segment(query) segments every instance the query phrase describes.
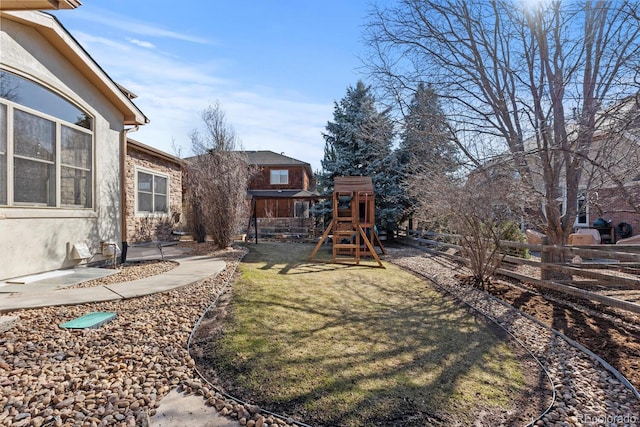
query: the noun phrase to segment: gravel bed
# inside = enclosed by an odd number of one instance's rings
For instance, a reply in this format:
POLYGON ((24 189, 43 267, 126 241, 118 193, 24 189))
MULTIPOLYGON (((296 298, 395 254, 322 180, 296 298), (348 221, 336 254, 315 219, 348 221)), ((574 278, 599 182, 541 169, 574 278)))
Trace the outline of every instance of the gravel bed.
MULTIPOLYGON (((222 273, 179 290, 132 299, 101 303, 17 311, 10 314, 21 317, 19 323, 0 336, 0 425, 5 426, 143 426, 148 424, 148 417, 154 415, 161 399, 173 388, 200 395, 221 413, 238 421, 239 425, 258 426, 290 426, 294 421, 276 419, 252 405, 242 405, 222 395, 199 378, 186 345, 197 321, 222 292, 226 283, 230 281, 244 252, 236 249, 214 254, 227 262, 227 267, 222 273), (92 311, 115 311, 118 315, 115 320, 95 330, 72 331, 59 328, 59 324, 92 311)), ((427 255, 418 250, 390 248, 386 259, 433 280, 443 289, 492 318, 517 338, 543 363, 554 383, 557 398, 549 411, 535 424, 547 426, 640 426, 640 404, 631 391, 595 360, 570 345, 551 331, 476 289, 459 286, 455 276, 461 268, 445 259, 427 255)))
POLYGON ((214 255, 227 261, 227 268, 219 274, 178 290, 121 301, 15 311, 10 314, 20 318, 18 323, 0 336, 0 426, 139 426, 148 424, 148 416, 154 415, 160 399, 176 386, 188 393, 198 393, 219 409, 228 407, 259 420, 261 415, 222 400, 222 396, 201 382, 194 370, 195 365, 187 350, 187 341, 199 317, 213 303, 233 274, 244 252, 240 250, 227 250, 214 255), (59 328, 59 324, 93 311, 112 311, 117 313, 117 318, 97 329, 69 330, 59 328))
POLYGON ((555 401, 549 410, 535 425, 542 426, 640 426, 640 402, 630 389, 626 387, 595 359, 572 346, 565 340, 511 307, 505 305, 483 292, 468 286, 462 286, 455 277, 461 270, 460 266, 444 258, 426 254, 418 249, 388 249, 387 260, 432 280, 441 288, 485 315, 497 320, 498 324, 518 339, 542 364, 549 374, 555 388, 555 401))
POLYGON ((117 272, 111 275, 65 287, 65 289, 86 288, 96 286, 100 286, 123 282, 136 280, 164 273, 177 267, 179 263, 172 261, 167 261, 154 260, 124 264, 117 267, 117 272))

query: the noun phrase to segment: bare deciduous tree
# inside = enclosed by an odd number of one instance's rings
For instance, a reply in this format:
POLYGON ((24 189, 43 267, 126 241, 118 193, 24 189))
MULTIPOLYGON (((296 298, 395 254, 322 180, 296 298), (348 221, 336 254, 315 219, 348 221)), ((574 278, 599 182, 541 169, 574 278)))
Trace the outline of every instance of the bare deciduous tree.
POLYGON ((605 108, 636 94, 640 85, 640 4, 634 1, 538 2, 468 0, 400 0, 396 7, 376 8, 372 14, 367 37, 373 52, 366 61, 372 75, 389 96, 403 104, 419 81, 431 81, 437 89, 457 143, 474 165, 484 164, 494 155, 508 151, 512 167, 526 187, 537 190, 537 214, 552 243, 564 243, 574 224, 579 193, 585 182, 583 175, 585 164, 597 166, 596 158, 603 147, 593 143, 608 121, 605 108))
POLYGON ((436 224, 441 232, 449 232, 459 235, 462 252, 466 265, 472 273, 474 285, 483 288, 499 266, 506 250, 501 245, 501 240, 512 240, 515 234, 520 234, 519 220, 528 203, 527 190, 521 186, 522 182, 513 179, 509 171, 502 168, 492 168, 488 170, 477 171, 466 180, 459 180, 443 173, 439 174, 431 173, 428 185, 424 187, 422 196, 429 199, 431 228, 436 224))
POLYGON ((225 247, 232 243, 234 236, 243 224, 246 217, 246 190, 250 172, 246 156, 242 151, 235 151, 238 141, 232 126, 227 122, 224 112, 217 102, 203 111, 202 116, 205 131, 194 130, 191 135, 192 150, 195 156, 188 159, 186 178, 185 183, 189 213, 190 226, 197 242, 205 242, 206 236, 210 236, 214 243, 221 247, 225 247))

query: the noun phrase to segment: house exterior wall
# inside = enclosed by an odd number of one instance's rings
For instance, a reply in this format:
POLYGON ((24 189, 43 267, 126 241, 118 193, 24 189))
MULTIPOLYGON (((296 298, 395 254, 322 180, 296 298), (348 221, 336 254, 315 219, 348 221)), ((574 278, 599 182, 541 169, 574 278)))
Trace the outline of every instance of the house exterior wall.
MULTIPOLYGON (((590 209, 590 222, 593 223, 593 221, 600 217, 611 222, 611 224, 614 228, 623 222, 631 225, 633 231, 631 235, 636 235, 640 234, 640 214, 629 203, 622 195, 620 190, 616 188, 599 189, 597 200, 590 209)), ((635 201, 640 199, 640 183, 626 185, 625 191, 630 192, 635 201)), ((622 237, 616 236, 618 240, 622 237)))
POLYGON ((80 262, 68 257, 67 244, 85 243, 95 256, 86 261, 98 261, 104 258, 99 253, 100 241, 121 242, 121 198, 120 179, 121 143, 124 119, 122 113, 100 92, 54 47, 39 33, 29 26, 3 18, 0 25, 0 67, 39 83, 66 98, 93 116, 93 164, 94 170, 93 193, 93 207, 89 209, 75 209, 36 207, 0 206, 0 252, 3 257, 0 269, 0 279, 14 277, 76 265, 80 262))
POLYGON ((294 209, 295 201, 291 199, 261 199, 256 201, 256 210, 258 218, 286 218, 294 216, 294 209))
POLYGON ((250 190, 266 190, 291 189, 308 190, 309 180, 302 166, 261 166, 259 171, 250 182, 249 187, 250 190), (289 182, 288 184, 282 184, 272 185, 270 182, 270 175, 272 170, 288 170, 289 182))
MULTIPOLYGON (((310 181, 304 167, 300 166, 261 166, 259 172, 254 176, 249 185, 249 190, 308 190, 310 181), (280 184, 274 185, 270 183, 271 170, 288 170, 288 174, 289 180, 288 184, 280 184)), ((289 199, 271 199, 267 200, 256 200, 256 218, 291 218, 295 217, 295 200, 289 199)))
POLYGON ((163 240, 172 240, 172 230, 184 228, 185 219, 182 210, 182 169, 180 165, 150 154, 129 145, 127 150, 126 171, 126 218, 127 230, 126 234, 128 243, 145 242, 163 240), (157 172, 168 177, 169 191, 169 210, 168 214, 148 213, 137 213, 136 184, 137 170, 157 172))

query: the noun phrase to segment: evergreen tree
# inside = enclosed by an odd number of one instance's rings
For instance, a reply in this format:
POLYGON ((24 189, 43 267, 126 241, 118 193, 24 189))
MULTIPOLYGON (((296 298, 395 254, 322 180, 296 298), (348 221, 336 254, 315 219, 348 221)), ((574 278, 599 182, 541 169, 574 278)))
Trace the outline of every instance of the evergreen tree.
POLYGON ((328 122, 323 136, 325 140, 325 156, 321 162, 323 170, 317 177, 319 187, 324 189, 323 193, 327 198, 324 202, 315 206, 314 213, 322 215, 331 215, 331 197, 333 190, 333 181, 336 176, 371 176, 376 196, 376 223, 381 230, 395 230, 402 208, 398 199, 402 191, 399 185, 399 164, 391 148, 393 137, 393 126, 388 110, 378 111, 370 87, 359 81, 355 87, 349 87, 345 97, 334 105, 333 121, 328 122))
POLYGON ((458 169, 458 151, 457 147, 450 137, 445 116, 442 110, 438 96, 432 86, 420 82, 408 107, 408 112, 404 119, 404 125, 397 154, 402 172, 402 185, 407 195, 404 215, 410 218, 419 211, 423 212, 428 211, 428 202, 420 197, 420 188, 439 175, 452 175, 458 169))

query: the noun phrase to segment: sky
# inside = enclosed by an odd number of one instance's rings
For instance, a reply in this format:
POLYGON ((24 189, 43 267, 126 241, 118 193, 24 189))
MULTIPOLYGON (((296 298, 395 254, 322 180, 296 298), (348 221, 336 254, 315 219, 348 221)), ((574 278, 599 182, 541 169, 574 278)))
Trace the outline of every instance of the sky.
POLYGON ((366 0, 188 0, 181 1, 152 0, 83 0, 80 8, 53 12, 59 20, 112 79, 139 96, 133 101, 149 119, 150 123, 129 134, 130 138, 180 157, 191 155, 190 132, 202 127, 201 112, 218 101, 244 150, 271 150, 311 164, 313 171, 318 170, 324 153, 323 133, 327 122, 333 119, 334 104, 346 95, 347 88, 366 78, 360 58, 364 56, 363 29, 373 2, 366 0))

